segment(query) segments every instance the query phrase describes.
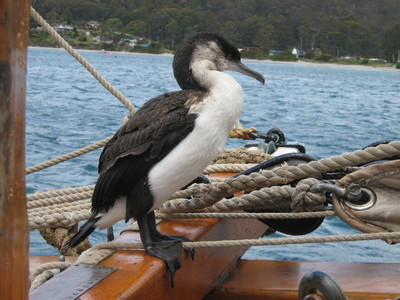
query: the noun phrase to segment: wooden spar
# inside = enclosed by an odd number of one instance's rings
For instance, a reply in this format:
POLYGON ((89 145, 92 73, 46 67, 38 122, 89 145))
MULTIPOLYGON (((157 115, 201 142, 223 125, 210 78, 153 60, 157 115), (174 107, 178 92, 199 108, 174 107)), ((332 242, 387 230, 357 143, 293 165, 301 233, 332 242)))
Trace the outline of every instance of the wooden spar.
POLYGON ((2 299, 28 299, 29 280, 28 276, 29 260, 29 243, 26 201, 25 176, 25 100, 26 78, 27 52, 30 1, 24 0, 1 0, 0 5, 0 135, 0 254, 0 290, 2 299))

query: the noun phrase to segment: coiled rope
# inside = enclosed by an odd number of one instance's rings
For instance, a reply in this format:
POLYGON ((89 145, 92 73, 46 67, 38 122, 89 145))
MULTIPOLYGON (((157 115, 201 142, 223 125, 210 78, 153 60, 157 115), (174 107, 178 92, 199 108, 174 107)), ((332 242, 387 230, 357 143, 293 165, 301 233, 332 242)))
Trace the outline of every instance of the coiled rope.
MULTIPOLYGON (((311 178, 294 187, 288 186, 279 186, 279 184, 289 183, 295 179, 312 176, 319 173, 331 171, 345 166, 362 164, 400 154, 400 142, 392 142, 363 150, 358 150, 354 152, 310 162, 296 166, 282 166, 269 171, 265 170, 247 175, 243 175, 220 183, 191 185, 188 189, 176 192, 169 201, 160 208, 161 213, 194 212, 207 208, 207 211, 223 212, 231 209, 256 208, 262 205, 266 207, 289 207, 296 212, 316 210, 322 210, 323 194, 310 191, 311 186, 317 183, 316 179, 311 178), (253 192, 231 199, 223 198, 243 190, 253 192), (194 197, 194 199, 186 199, 186 197, 194 197)), ((93 185, 80 188, 74 188, 37 193, 28 195, 28 208, 29 224, 31 230, 43 227, 49 227, 73 225, 82 220, 87 219, 90 215, 90 199, 93 189, 93 185), (77 211, 71 203, 67 207, 61 207, 62 203, 72 201, 77 205, 77 211), (40 207, 44 203, 48 207, 40 207)))
POLYGON ((381 144, 375 147, 370 147, 363 150, 357 150, 353 152, 309 162, 300 164, 296 166, 290 166, 286 165, 270 170, 264 170, 247 175, 242 175, 236 178, 231 178, 223 182, 212 185, 195 185, 190 187, 184 191, 176 193, 180 198, 169 201, 162 205, 160 209, 163 213, 182 212, 190 212, 199 210, 210 206, 224 198, 234 194, 240 191, 248 191, 266 187, 276 186, 289 183, 296 179, 312 177, 318 174, 350 166, 354 166, 378 160, 400 154, 400 142, 395 141, 387 144, 381 144), (195 197, 187 200, 186 197, 195 197))

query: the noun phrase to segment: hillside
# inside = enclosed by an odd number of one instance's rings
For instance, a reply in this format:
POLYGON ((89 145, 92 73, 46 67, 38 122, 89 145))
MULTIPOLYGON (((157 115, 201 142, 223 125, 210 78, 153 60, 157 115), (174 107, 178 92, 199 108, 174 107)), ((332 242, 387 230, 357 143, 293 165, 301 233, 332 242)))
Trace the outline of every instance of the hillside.
POLYGON ((99 21, 103 36, 108 32, 128 35, 158 42, 172 49, 185 38, 195 32, 206 31, 221 33, 238 46, 258 46, 266 50, 278 49, 286 51, 296 47, 300 49, 321 49, 323 53, 335 56, 381 57, 390 61, 397 60, 397 55, 400 48, 400 0, 332 0, 328 1, 316 0, 196 0, 109 0, 36 0, 31 4, 52 24, 65 22, 82 27, 87 21, 99 21))

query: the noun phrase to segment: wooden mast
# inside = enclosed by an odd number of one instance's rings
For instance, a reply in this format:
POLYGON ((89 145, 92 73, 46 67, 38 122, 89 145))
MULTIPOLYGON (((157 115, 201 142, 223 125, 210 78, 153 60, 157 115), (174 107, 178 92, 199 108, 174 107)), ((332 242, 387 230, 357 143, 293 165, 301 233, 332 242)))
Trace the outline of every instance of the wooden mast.
POLYGON ((0 0, 0 7, 0 147, 0 290, 2 299, 28 299, 29 280, 28 276, 29 258, 29 243, 26 201, 25 176, 25 99, 27 55, 27 44, 29 36, 29 17, 30 1, 24 0, 0 0))

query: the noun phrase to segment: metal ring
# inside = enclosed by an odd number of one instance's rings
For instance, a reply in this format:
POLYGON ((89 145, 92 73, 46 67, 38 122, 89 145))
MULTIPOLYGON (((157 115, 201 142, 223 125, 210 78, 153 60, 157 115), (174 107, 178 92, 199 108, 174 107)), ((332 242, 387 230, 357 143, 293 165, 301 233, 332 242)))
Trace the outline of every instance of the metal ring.
POLYGON ((368 199, 368 201, 357 203, 346 200, 344 202, 345 205, 354 210, 360 211, 369 209, 375 205, 377 199, 376 195, 374 191, 368 188, 362 186, 361 190, 362 194, 363 194, 362 199, 368 199))
POLYGON ((304 300, 308 296, 317 292, 317 290, 321 292, 324 296, 327 299, 344 300, 348 300, 340 286, 337 284, 335 280, 325 273, 320 271, 315 271, 305 274, 300 282, 298 296, 298 300, 304 300))

